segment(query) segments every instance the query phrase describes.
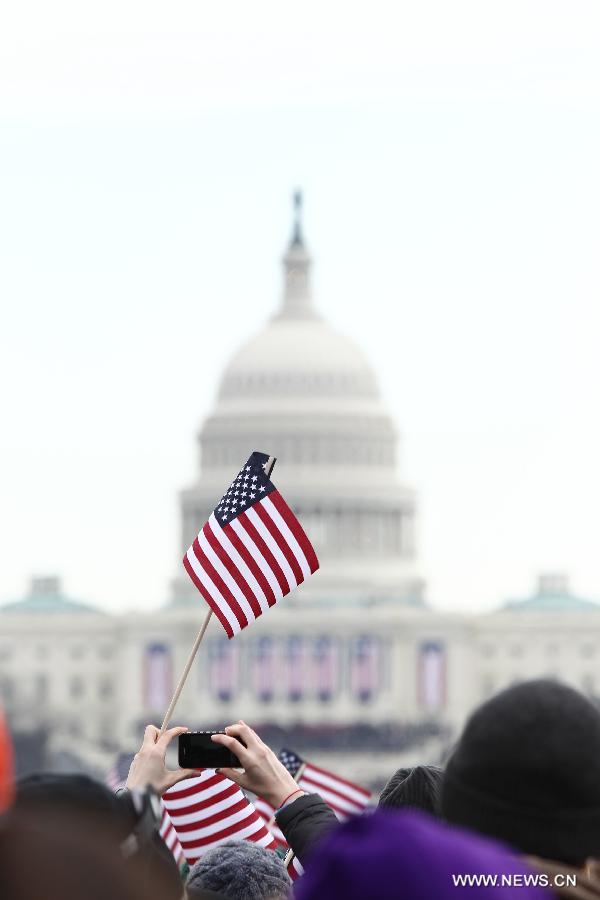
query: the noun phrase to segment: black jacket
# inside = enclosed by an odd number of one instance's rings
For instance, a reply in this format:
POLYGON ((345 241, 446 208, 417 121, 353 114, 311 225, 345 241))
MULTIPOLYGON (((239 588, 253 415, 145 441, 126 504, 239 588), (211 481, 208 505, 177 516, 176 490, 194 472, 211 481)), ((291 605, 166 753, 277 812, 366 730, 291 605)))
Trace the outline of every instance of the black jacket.
POLYGON ((310 854, 313 844, 319 841, 321 837, 332 829, 338 822, 337 818, 332 810, 318 794, 308 794, 299 797, 276 814, 276 822, 296 856, 303 865, 310 854))

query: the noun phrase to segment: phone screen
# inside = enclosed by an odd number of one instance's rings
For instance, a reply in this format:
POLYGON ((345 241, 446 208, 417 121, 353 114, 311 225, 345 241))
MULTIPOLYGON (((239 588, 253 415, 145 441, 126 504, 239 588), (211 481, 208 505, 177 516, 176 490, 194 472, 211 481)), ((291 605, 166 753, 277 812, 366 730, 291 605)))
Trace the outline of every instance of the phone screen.
POLYGON ((190 732, 179 735, 179 765, 183 768, 214 768, 225 767, 240 768, 240 763, 237 757, 227 748, 211 740, 211 735, 225 732, 190 732))

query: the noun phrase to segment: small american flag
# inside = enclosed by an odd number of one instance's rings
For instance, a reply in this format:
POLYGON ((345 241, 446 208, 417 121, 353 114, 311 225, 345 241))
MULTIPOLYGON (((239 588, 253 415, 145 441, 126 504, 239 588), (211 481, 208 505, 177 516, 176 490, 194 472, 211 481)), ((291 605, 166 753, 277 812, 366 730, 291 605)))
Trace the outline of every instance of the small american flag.
POLYGON ((187 862, 191 865, 210 849, 230 839, 253 841, 269 849, 276 849, 276 842, 253 806, 235 783, 211 769, 204 769, 199 776, 188 779, 173 787, 163 795, 163 801, 170 817, 187 862))
MULTIPOLYGON (((353 815, 359 814, 370 805, 371 794, 368 790, 303 760, 293 751, 282 749, 278 757, 297 782, 298 788, 309 793, 318 793, 332 809, 340 821, 344 821, 353 815)), ((255 802, 256 809, 273 836, 279 849, 288 846, 285 836, 277 825, 275 818, 275 809, 262 798, 257 798, 255 802)), ((288 872, 292 878, 297 877, 292 874, 288 865, 288 872)))
POLYGON ((290 850, 290 854, 286 856, 285 862, 288 874, 292 882, 296 881, 300 876, 304 874, 304 869, 295 855, 290 850))
MULTIPOLYGON (((164 804, 161 800, 162 816, 159 828, 159 834, 173 855, 178 866, 182 865, 185 860, 182 848, 178 840, 168 813, 165 808, 164 804)), ((132 759, 132 754, 121 753, 105 777, 105 783, 114 792, 125 787, 128 774, 132 759)))
POLYGON ((131 754, 124 753, 120 753, 111 768, 106 775, 104 781, 107 786, 114 792, 123 788, 125 788, 130 766, 133 758, 131 754))
POLYGON ((183 563, 191 579, 222 624, 229 638, 234 636, 315 572, 319 565, 314 549, 299 522, 265 472, 266 463, 272 458, 255 450, 233 481, 184 557, 183 563))
POLYGON ((370 805, 371 794, 368 790, 301 759, 297 754, 292 751, 284 749, 279 753, 279 759, 297 781, 299 788, 310 793, 318 793, 332 809, 340 820, 344 821, 353 815, 360 813, 370 805))

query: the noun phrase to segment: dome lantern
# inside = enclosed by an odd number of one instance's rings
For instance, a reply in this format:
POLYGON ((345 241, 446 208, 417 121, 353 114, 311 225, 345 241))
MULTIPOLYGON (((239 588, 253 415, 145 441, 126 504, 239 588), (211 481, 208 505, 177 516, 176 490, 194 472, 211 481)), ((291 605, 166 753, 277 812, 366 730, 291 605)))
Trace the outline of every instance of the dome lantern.
POLYGON ((316 314, 313 307, 310 280, 311 258, 305 246, 302 231, 302 209, 303 199, 301 191, 296 191, 293 196, 294 218, 291 239, 283 259, 284 275, 284 287, 282 305, 280 311, 274 318, 296 319, 314 318, 316 314))

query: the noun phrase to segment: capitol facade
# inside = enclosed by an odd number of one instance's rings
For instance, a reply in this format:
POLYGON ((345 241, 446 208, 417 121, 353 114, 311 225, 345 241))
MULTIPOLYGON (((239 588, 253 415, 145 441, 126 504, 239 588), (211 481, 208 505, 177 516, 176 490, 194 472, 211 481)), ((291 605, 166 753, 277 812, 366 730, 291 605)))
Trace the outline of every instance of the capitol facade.
MULTIPOLYGON (((497 612, 475 615, 441 613, 427 600, 417 555, 415 494, 400 478, 397 463, 398 435, 383 402, 374 372, 359 347, 328 325, 311 293, 311 260, 305 244, 297 205, 292 237, 283 261, 284 283, 279 307, 265 328, 238 350, 223 373, 215 403, 198 434, 199 464, 196 479, 181 493, 181 557, 242 463, 257 448, 279 458, 272 477, 312 540, 322 566, 316 575, 230 642, 217 621, 212 620, 173 720, 194 727, 220 727, 240 717, 254 725, 336 736, 341 746, 331 751, 316 739, 312 757, 350 777, 375 783, 398 763, 398 754, 379 746, 372 736, 384 727, 415 736, 414 759, 434 763, 477 703, 508 684, 536 676, 558 677, 594 697, 600 692, 600 605, 572 595, 563 576, 545 575, 529 598, 499 604, 497 612), (362 727, 372 744, 344 746, 346 737, 362 727)), ((159 612, 111 615, 65 596, 57 577, 35 578, 27 595, 0 608, 0 699, 16 732, 23 733, 46 726, 52 748, 75 748, 84 763, 99 770, 108 765, 115 751, 136 748, 143 724, 160 721, 204 616, 205 604, 181 567, 172 585, 170 600, 159 612)))

